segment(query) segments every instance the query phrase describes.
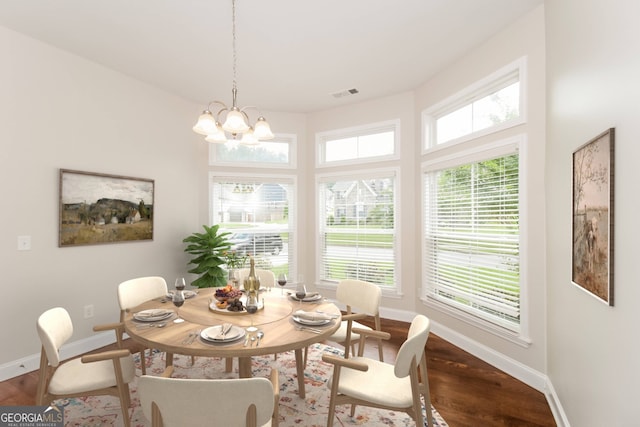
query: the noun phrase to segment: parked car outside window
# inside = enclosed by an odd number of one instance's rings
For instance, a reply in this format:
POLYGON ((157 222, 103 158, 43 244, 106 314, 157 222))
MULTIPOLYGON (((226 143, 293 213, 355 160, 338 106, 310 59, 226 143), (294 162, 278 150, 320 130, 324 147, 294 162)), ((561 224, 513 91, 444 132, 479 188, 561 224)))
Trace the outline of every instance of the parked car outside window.
POLYGON ((233 235, 232 235, 229 241, 231 245, 230 250, 235 251, 241 255, 245 255, 250 254, 254 255, 260 253, 277 255, 282 251, 283 245, 282 239, 279 234, 271 233, 238 233, 233 235))

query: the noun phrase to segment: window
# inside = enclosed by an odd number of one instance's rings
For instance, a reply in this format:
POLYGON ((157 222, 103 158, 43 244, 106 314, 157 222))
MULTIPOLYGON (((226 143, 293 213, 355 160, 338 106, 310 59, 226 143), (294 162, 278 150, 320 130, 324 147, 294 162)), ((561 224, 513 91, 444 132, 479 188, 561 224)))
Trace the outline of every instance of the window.
POLYGON ((212 222, 220 225, 221 231, 230 232, 231 250, 237 251, 241 255, 252 255, 255 259, 257 268, 270 269, 277 275, 282 272, 292 275, 296 273, 296 264, 294 244, 295 228, 295 181, 293 177, 276 176, 234 175, 213 174, 211 182, 211 202, 212 222))
POLYGON ((258 145, 253 146, 241 144, 237 142, 228 142, 224 144, 210 143, 210 164, 241 164, 244 166, 263 167, 291 168, 295 167, 295 158, 296 140, 294 135, 278 135, 273 140, 263 141, 258 145))
POLYGON ((428 305, 518 343, 527 343, 527 319, 522 300, 526 284, 522 278, 521 241, 522 214, 520 210, 522 194, 521 182, 525 176, 521 154, 526 136, 522 134, 504 140, 504 130, 526 122, 526 58, 521 58, 427 110, 423 115, 424 135, 422 174, 423 198, 423 294, 428 305))
POLYGON ((399 123, 394 121, 361 127, 321 133, 317 134, 318 156, 318 165, 322 165, 353 164, 392 159, 397 158, 398 153, 396 140, 399 123))
POLYGON ((519 178, 520 170, 517 142, 508 141, 458 156, 426 163, 423 169, 424 209, 424 280, 427 298, 444 304, 513 331, 519 331, 520 319, 520 250, 519 178))
POLYGON ((384 290, 396 290, 397 283, 395 247, 395 230, 397 182, 397 170, 364 170, 357 173, 352 172, 344 175, 320 175, 318 181, 319 230, 320 240, 319 273, 321 282, 335 283, 343 279, 352 278, 371 282, 379 285, 384 290))
POLYGON ((524 119, 523 108, 523 86, 521 82, 524 71, 524 58, 508 66, 428 110, 422 115, 425 128, 425 149, 429 149, 451 141, 463 141, 521 123, 524 119))

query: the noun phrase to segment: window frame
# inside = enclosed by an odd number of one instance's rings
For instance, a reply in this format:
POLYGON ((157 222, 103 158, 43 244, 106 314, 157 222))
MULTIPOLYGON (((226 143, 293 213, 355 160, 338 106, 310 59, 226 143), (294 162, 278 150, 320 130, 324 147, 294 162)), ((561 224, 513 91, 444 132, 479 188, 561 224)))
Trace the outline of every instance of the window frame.
POLYGON ((507 65, 451 96, 424 110, 421 115, 422 141, 422 151, 423 155, 466 142, 510 128, 517 126, 527 121, 527 112, 526 69, 527 61, 526 57, 522 57, 507 65), (507 87, 504 83, 510 81, 515 73, 519 82, 519 110, 520 114, 516 117, 492 126, 472 132, 439 144, 437 142, 437 120, 442 117, 489 95, 502 88, 507 87))
POLYGON ((322 192, 320 187, 322 183, 334 179, 357 180, 374 178, 378 176, 394 177, 394 196, 393 200, 394 218, 394 226, 391 233, 393 237, 392 242, 393 240, 394 282, 393 286, 389 286, 379 285, 383 295, 394 298, 398 298, 402 296, 402 273, 400 267, 400 247, 401 225, 398 219, 400 217, 399 208, 401 206, 400 195, 401 182, 400 173, 400 167, 395 166, 377 168, 371 167, 354 170, 335 172, 329 172, 317 173, 315 178, 316 200, 318 204, 318 219, 316 222, 316 230, 318 254, 316 258, 317 285, 319 288, 336 289, 339 280, 332 280, 321 278, 320 274, 323 265, 322 236, 327 216, 319 211, 325 206, 324 200, 321 200, 322 192))
POLYGON ((216 211, 213 205, 214 186, 217 181, 221 180, 232 180, 236 179, 240 182, 245 181, 254 181, 274 183, 286 183, 291 185, 291 192, 288 204, 287 212, 288 216, 287 231, 289 235, 288 242, 288 273, 289 277, 298 277, 299 271, 299 258, 297 252, 299 234, 298 227, 298 175, 290 173, 263 173, 243 172, 211 171, 209 173, 208 187, 209 201, 209 224, 213 225, 217 224, 224 225, 216 217, 216 211))
POLYGON ((297 134, 276 134, 274 140, 264 141, 265 142, 280 142, 289 144, 289 158, 287 163, 276 163, 256 161, 248 161, 244 160, 238 161, 225 161, 218 159, 218 151, 217 147, 222 144, 211 142, 209 144, 209 166, 226 166, 259 168, 278 169, 297 169, 297 134))
POLYGON ((351 165, 366 165, 377 162, 396 160, 400 160, 400 119, 385 121, 365 125, 316 133, 316 168, 322 168, 351 165), (388 155, 358 158, 334 161, 326 161, 326 143, 329 141, 351 137, 361 137, 380 133, 391 130, 394 134, 393 153, 388 155))
POLYGON ((421 166, 422 214, 422 280, 421 299, 425 305, 446 313, 453 317, 523 345, 529 345, 528 332, 528 325, 526 305, 526 257, 524 247, 524 231, 526 227, 526 212, 523 207, 525 198, 525 180, 526 172, 523 154, 526 138, 525 134, 520 134, 513 137, 495 141, 480 147, 471 147, 451 155, 423 161, 421 166), (426 236, 426 216, 425 207, 428 202, 425 198, 426 175, 431 172, 453 168, 508 155, 518 153, 519 184, 518 188, 519 228, 518 238, 519 250, 519 280, 520 322, 518 328, 509 328, 460 308, 453 304, 447 303, 444 298, 433 298, 428 280, 428 265, 426 261, 428 253, 428 246, 426 236))

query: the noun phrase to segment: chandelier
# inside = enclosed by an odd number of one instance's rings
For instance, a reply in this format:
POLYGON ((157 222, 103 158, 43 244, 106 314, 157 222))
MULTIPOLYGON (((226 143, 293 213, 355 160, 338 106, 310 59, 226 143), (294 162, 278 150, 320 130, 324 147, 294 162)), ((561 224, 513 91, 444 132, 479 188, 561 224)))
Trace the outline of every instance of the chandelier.
POLYGON ((211 101, 199 117, 197 122, 193 129, 198 134, 206 135, 205 141, 217 143, 225 143, 230 140, 239 140, 240 144, 253 145, 259 144, 261 140, 266 140, 275 138, 267 121, 260 113, 256 106, 237 107, 237 92, 236 69, 237 58, 236 47, 236 23, 235 0, 232 0, 232 34, 233 69, 232 105, 230 109, 223 101, 211 101), (256 122, 252 126, 246 112, 249 108, 258 110, 259 116, 256 122), (223 117, 224 123, 220 124, 223 117))

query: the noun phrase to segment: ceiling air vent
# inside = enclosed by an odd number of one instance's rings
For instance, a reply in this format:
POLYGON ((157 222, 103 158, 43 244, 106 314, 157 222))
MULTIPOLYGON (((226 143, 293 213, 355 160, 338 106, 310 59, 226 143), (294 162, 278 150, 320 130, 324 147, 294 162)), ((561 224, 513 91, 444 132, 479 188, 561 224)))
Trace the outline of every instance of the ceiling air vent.
POLYGON ((332 96, 336 98, 340 98, 357 94, 359 92, 357 89, 353 88, 351 89, 344 90, 337 92, 333 93, 332 96))

